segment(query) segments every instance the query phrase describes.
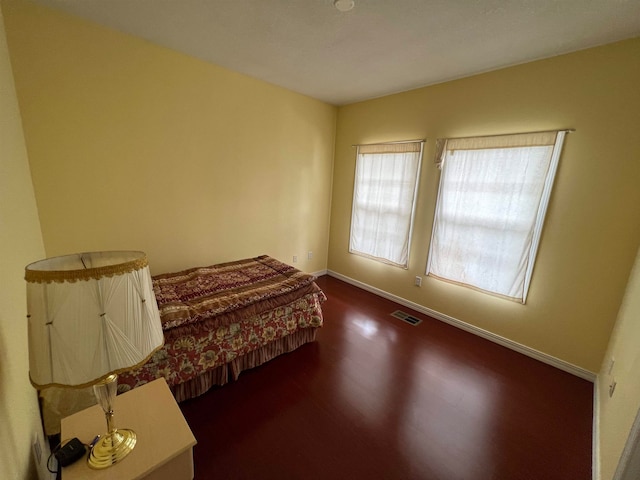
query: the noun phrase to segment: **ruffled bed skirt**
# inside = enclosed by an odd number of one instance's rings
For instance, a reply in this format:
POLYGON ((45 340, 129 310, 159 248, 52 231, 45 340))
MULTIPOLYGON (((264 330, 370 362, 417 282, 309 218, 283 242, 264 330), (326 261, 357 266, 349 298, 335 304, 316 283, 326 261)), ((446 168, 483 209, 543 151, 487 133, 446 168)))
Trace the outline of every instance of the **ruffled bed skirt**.
POLYGON ((193 379, 177 385, 170 387, 178 403, 188 399, 194 398, 206 392, 214 386, 224 385, 232 380, 237 380, 241 372, 257 367, 282 354, 290 352, 309 342, 315 341, 318 328, 305 328, 278 339, 266 345, 234 359, 228 363, 205 372, 193 379))
MULTIPOLYGON (((318 328, 303 328, 269 343, 234 359, 228 363, 209 370, 190 380, 170 387, 178 403, 193 398, 203 394, 213 387, 224 385, 233 380, 237 380, 241 372, 261 365, 282 354, 290 352, 305 344, 315 340, 318 328)), ((41 407, 45 432, 48 436, 59 434, 61 419, 95 404, 96 403, 92 387, 81 389, 70 389, 51 387, 40 392, 41 407)))

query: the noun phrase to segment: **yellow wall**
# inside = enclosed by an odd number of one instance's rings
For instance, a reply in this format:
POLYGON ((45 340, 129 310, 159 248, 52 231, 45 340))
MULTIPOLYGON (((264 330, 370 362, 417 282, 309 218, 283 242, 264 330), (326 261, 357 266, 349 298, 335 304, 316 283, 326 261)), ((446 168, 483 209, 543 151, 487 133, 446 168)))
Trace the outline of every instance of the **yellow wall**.
POLYGON ((640 248, 624 298, 598 380, 599 432, 601 479, 606 480, 612 479, 631 427, 640 406, 640 248), (617 382, 613 396, 609 398, 609 386, 613 379, 617 382), (610 358, 616 359, 609 375, 610 358))
POLYGON ((639 205, 640 145, 636 140, 640 129, 640 39, 635 39, 343 107, 338 110, 329 256, 329 269, 504 337, 593 372, 598 372, 640 239, 639 205), (426 277, 421 288, 413 286, 415 276, 425 271, 439 175, 433 163, 435 138, 546 130, 557 128, 576 128, 566 139, 543 233, 526 306, 426 277), (356 151, 351 144, 427 138, 408 271, 347 253, 356 151))
MULTIPOLYGON (((302 270, 317 271, 327 268, 594 372, 598 372, 640 239, 638 208, 640 204, 640 146, 634 141, 640 128, 640 38, 343 107, 334 107, 63 14, 18 1, 4 3, 6 28, 35 190, 33 196, 15 96, 11 89, 0 92, 1 143, 0 216, 3 225, 1 278, 3 311, 0 317, 0 415, 9 433, 0 438, 2 477, 28 476, 29 445, 37 420, 35 396, 27 380, 26 336, 24 319, 23 266, 44 255, 34 200, 37 200, 46 252, 49 256, 84 250, 136 248, 148 252, 154 273, 267 253, 288 262, 296 254, 302 270), (435 138, 567 128, 577 128, 566 140, 526 306, 426 278, 421 288, 413 287, 413 276, 424 274, 439 174, 432 162, 435 138), (347 253, 356 144, 427 137, 409 269, 405 271, 347 253), (305 260, 308 250, 315 252, 313 260, 305 260)), ((610 478, 638 404, 637 326, 639 273, 636 266, 609 351, 617 358, 618 391, 612 400, 601 397, 600 422, 603 478, 610 478)), ((0 73, 3 85, 12 84, 5 44, 0 44, 0 73)))
POLYGON ((43 257, 44 251, 27 157, 7 48, 3 17, 0 9, 0 306, 0 397, 0 479, 19 479, 36 478, 36 471, 31 454, 31 445, 37 434, 40 444, 44 447, 40 422, 36 391, 29 383, 26 310, 26 288, 24 280, 24 268, 28 263, 43 257))
POLYGON ((24 2, 5 2, 6 29, 47 256, 103 249, 139 249, 148 253, 153 274, 195 266, 266 254, 291 263, 293 254, 299 257, 298 268, 311 272, 326 269, 336 108, 306 97, 61 13, 24 2), (307 251, 313 251, 313 260, 307 260, 307 251))

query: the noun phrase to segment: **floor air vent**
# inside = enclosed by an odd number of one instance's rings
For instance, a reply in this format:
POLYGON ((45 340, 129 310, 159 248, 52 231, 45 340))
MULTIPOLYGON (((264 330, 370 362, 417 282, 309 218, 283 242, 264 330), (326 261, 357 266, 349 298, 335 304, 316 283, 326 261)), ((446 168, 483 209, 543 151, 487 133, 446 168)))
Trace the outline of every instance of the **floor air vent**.
POLYGON ((399 310, 397 310, 390 314, 392 316, 412 325, 415 326, 421 323, 423 321, 422 320, 415 317, 399 310))

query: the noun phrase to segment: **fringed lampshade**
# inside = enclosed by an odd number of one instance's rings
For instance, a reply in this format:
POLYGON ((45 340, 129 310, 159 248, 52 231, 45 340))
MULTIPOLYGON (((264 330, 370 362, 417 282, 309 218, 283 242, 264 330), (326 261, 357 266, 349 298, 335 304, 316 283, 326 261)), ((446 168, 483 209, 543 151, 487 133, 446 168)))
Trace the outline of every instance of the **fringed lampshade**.
MULTIPOLYGON (((144 364, 156 350, 162 346, 164 339, 146 254, 134 251, 84 253, 51 258, 32 263, 26 267, 30 375, 31 383, 39 389, 55 386, 80 388, 93 385, 98 399, 107 415, 108 433, 104 440, 117 432, 111 423, 113 399, 117 374, 144 364), (108 389, 109 394, 99 391, 95 385, 108 389)), ((105 465, 93 464, 94 468, 102 468, 118 461, 110 450, 105 465)), ((127 438, 128 450, 120 458, 125 456, 135 443, 135 433, 132 441, 127 438)), ((118 443, 118 439, 110 438, 111 445, 118 443)))

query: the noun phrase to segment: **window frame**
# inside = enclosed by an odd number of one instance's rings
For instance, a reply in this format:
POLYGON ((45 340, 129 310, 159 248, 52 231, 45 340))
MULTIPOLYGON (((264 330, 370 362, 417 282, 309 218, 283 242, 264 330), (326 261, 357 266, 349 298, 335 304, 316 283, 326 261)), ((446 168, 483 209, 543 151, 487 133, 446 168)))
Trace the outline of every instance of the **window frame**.
POLYGON ((403 141, 380 143, 361 145, 354 145, 356 148, 356 162, 354 176, 351 217, 349 235, 349 242, 348 249, 349 253, 367 258, 389 265, 395 266, 406 270, 408 268, 411 250, 411 241, 413 234, 415 216, 424 148, 425 140, 411 140, 407 141, 403 141), (356 200, 358 192, 359 169, 362 168, 360 155, 371 155, 385 153, 391 154, 394 152, 361 153, 361 147, 368 149, 378 147, 387 149, 406 144, 415 144, 419 145, 419 149, 415 152, 417 155, 417 162, 415 173, 413 191, 411 197, 411 206, 406 240, 407 248, 406 262, 404 264, 396 262, 388 258, 375 255, 355 249, 353 245, 356 210, 358 207, 356 200))
MULTIPOLYGON (((443 201, 443 185, 444 171, 440 176, 436 203, 430 241, 428 258, 425 275, 447 282, 473 289, 491 295, 525 304, 527 299, 544 225, 552 191, 566 134, 573 130, 559 130, 544 132, 533 132, 522 134, 510 134, 481 137, 468 137, 450 140, 496 139, 500 137, 514 137, 522 135, 556 134, 555 140, 547 146, 553 145, 549 160, 547 172, 542 183, 542 190, 536 212, 534 226, 531 231, 531 240, 527 249, 528 261, 524 276, 522 296, 515 297, 482 288, 476 285, 453 279, 441 277, 431 272, 434 255, 434 239, 443 201)), ((436 146, 436 162, 441 169, 447 167, 443 164, 448 151, 447 146, 447 139, 438 139, 436 146)), ((503 147, 483 147, 489 149, 513 148, 509 146, 503 147)), ((528 145, 532 147, 536 145, 528 145)))

